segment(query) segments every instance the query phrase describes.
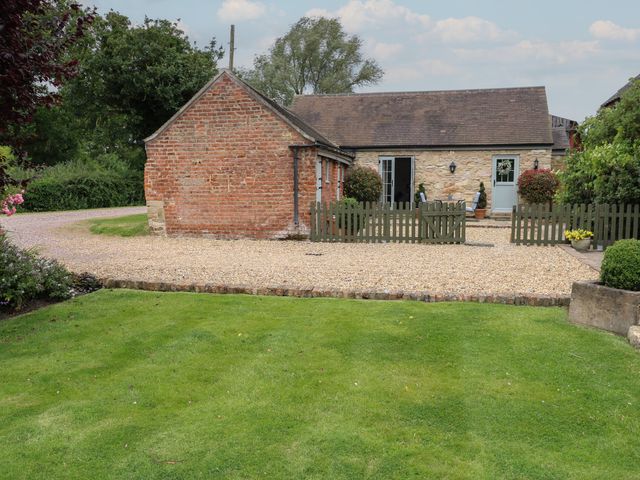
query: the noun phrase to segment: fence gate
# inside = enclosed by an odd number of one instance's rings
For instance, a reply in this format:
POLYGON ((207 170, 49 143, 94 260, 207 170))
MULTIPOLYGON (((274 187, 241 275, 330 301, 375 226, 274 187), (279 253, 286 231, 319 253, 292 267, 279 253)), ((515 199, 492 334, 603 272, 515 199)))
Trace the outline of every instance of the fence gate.
POLYGON ((329 204, 315 203, 311 205, 311 225, 310 240, 318 242, 355 242, 372 243, 393 242, 416 243, 465 243, 465 202, 452 203, 434 202, 425 203, 415 206, 409 203, 389 204, 381 204, 368 202, 350 205, 338 202, 329 204))
POLYGON ((585 229, 594 233, 593 245, 597 247, 605 247, 621 239, 640 238, 640 205, 612 205, 606 204, 554 205, 550 208, 545 204, 533 205, 526 204, 513 207, 512 218, 511 242, 520 245, 553 245, 565 242, 564 233, 566 229, 585 229))

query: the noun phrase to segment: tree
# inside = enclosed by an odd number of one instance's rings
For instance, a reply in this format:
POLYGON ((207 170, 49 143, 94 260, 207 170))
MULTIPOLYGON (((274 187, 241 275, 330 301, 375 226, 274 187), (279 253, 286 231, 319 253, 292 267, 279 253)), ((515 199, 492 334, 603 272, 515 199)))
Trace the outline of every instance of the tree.
POLYGON ((587 119, 580 128, 582 149, 571 153, 567 159, 565 169, 559 175, 563 186, 558 199, 567 203, 640 203, 640 81, 635 81, 629 89, 623 93, 620 101, 612 107, 601 109, 596 116, 587 119))
POLYGON ((383 72, 374 59, 365 59, 362 53, 362 40, 356 35, 348 36, 337 19, 302 17, 285 36, 277 39, 268 54, 257 56, 254 60, 254 70, 239 72, 248 82, 268 96, 282 104, 289 105, 296 94, 311 93, 351 93, 355 87, 375 84, 382 78, 383 72))
POLYGON ((49 112, 38 112, 31 128, 32 138, 28 146, 29 152, 35 163, 54 164, 83 150, 95 156, 107 153, 114 153, 140 169, 144 161, 143 139, 162 125, 210 79, 216 74, 218 61, 224 53, 214 39, 203 50, 194 45, 174 21, 145 19, 141 25, 133 25, 126 16, 112 11, 103 16, 96 16, 92 29, 76 46, 74 52, 79 62, 79 74, 61 89, 62 106, 49 112))
POLYGON ((77 3, 70 3, 65 0, 13 0, 2 3, 3 15, 0 21, 0 134, 5 134, 10 125, 27 123, 35 111, 39 106, 52 104, 58 97, 60 86, 77 73, 77 61, 66 56, 69 49, 85 33, 85 27, 93 20, 93 11, 82 9, 77 3))
POLYGON ((128 17, 112 11, 105 16, 96 19, 94 31, 80 58, 80 73, 64 92, 65 100, 75 112, 83 116, 89 129, 98 130, 99 142, 106 145, 123 140, 130 143, 141 145, 142 139, 155 131, 194 95, 217 72, 217 62, 224 54, 214 38, 203 51, 193 45, 174 21, 145 19, 142 25, 132 25, 128 17))
POLYGON ((631 87, 624 92, 619 102, 611 107, 601 109, 594 117, 587 118, 580 127, 579 132, 582 144, 587 149, 613 142, 616 137, 631 144, 640 141, 640 80, 633 80, 631 87))

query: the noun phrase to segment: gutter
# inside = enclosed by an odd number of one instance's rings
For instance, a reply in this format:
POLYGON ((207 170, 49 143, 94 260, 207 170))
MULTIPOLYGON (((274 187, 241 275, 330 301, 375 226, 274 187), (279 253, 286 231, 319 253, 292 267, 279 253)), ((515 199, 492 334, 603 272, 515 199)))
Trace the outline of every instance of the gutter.
POLYGON ((293 202, 294 204, 293 219, 295 227, 299 226, 299 200, 298 196, 299 190, 299 146, 292 146, 293 152, 293 202))

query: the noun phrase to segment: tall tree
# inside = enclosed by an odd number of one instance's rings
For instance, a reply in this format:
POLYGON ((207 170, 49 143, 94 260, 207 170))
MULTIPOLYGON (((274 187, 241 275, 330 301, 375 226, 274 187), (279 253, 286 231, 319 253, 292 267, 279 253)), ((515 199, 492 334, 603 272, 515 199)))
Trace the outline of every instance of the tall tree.
POLYGON ((362 51, 362 40, 356 35, 348 36, 337 19, 303 17, 282 37, 277 39, 267 54, 257 56, 254 60, 254 69, 241 73, 249 82, 268 96, 285 105, 290 104, 294 95, 306 93, 350 93, 357 87, 378 83, 384 73, 375 60, 364 58, 362 51))
POLYGON ((145 19, 141 25, 135 25, 124 15, 112 11, 103 16, 96 16, 92 29, 78 44, 74 52, 79 62, 79 73, 73 80, 67 83, 61 91, 62 105, 48 112, 39 111, 31 128, 32 140, 28 146, 30 155, 36 163, 57 163, 80 148, 93 154, 114 153, 140 167, 144 160, 143 139, 164 123, 216 73, 218 61, 224 54, 214 38, 203 50, 194 45, 174 21, 145 19))
POLYGON ((78 4, 62 0, 14 0, 2 2, 2 15, 0 19, 0 134, 5 134, 10 125, 26 123, 39 106, 52 104, 58 97, 58 89, 67 80, 77 74, 77 62, 67 56, 67 52, 78 39, 84 34, 85 28, 93 20, 93 11, 83 10, 78 4))

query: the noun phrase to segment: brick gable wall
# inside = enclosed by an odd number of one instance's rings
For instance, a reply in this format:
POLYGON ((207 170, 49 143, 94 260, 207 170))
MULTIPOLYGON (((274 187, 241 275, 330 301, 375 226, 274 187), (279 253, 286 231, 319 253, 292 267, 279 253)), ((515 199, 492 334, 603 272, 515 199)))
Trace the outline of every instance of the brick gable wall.
MULTIPOLYGON (((300 232, 293 223, 293 153, 289 145, 311 143, 268 108, 252 97, 245 89, 224 74, 212 86, 157 137, 147 143, 147 162, 145 170, 145 188, 151 227, 169 234, 208 235, 219 238, 276 238, 300 232)), ((316 147, 300 148, 299 173, 299 201, 301 230, 303 234, 309 221, 309 204, 315 200, 316 182, 315 171, 316 147)), ((331 186, 335 192, 335 182, 331 186)))

